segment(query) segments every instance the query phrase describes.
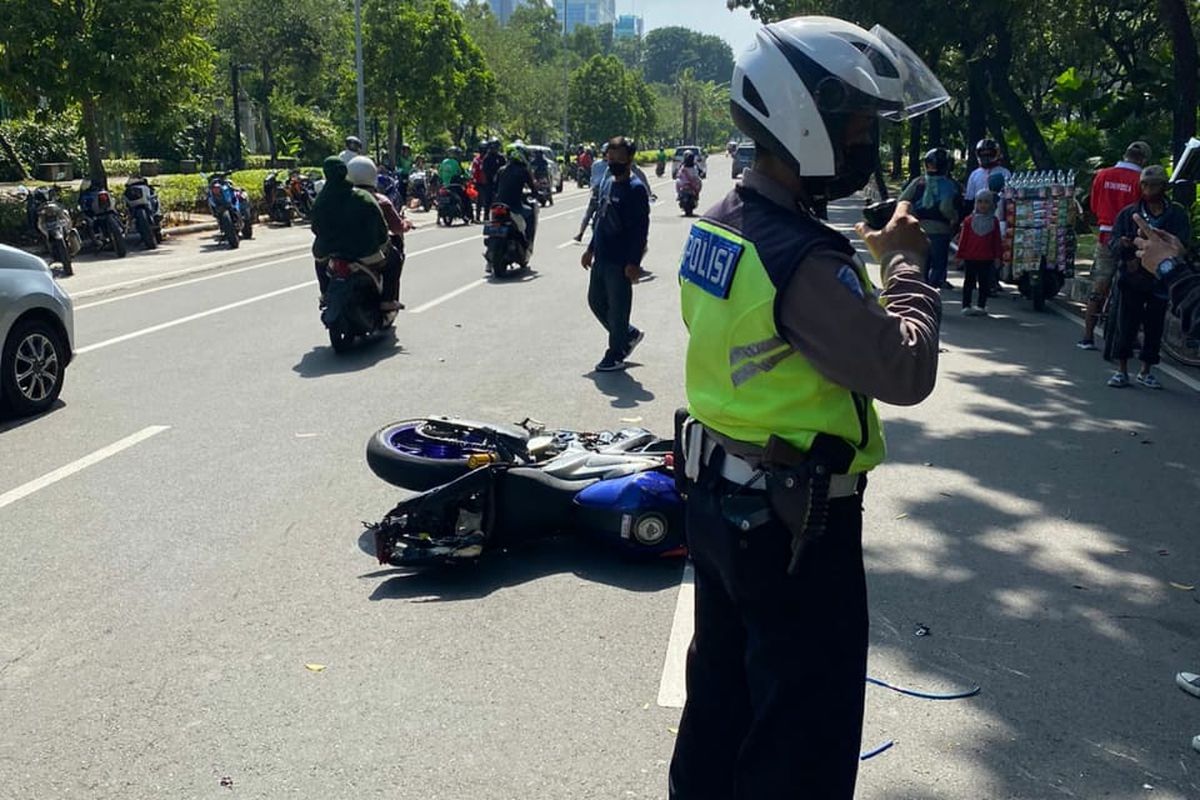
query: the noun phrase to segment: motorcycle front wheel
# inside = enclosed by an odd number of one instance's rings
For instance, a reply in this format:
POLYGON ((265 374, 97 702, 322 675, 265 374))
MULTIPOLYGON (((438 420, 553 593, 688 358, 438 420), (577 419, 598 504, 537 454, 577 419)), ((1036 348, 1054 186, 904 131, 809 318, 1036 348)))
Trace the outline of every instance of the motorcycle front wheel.
POLYGON ((155 249, 158 243, 152 226, 148 214, 143 211, 136 212, 135 223, 144 249, 148 250, 155 249))
POLYGON ((114 249, 115 253, 118 258, 124 258, 127 254, 127 247, 122 226, 115 215, 109 217, 108 224, 109 233, 114 249))
POLYGON ((52 259, 61 263, 63 276, 73 276, 73 271, 70 250, 65 241, 61 239, 53 239, 51 242, 51 249, 52 259))
POLYGON ((219 225, 225 239, 230 248, 235 249, 239 247, 240 242, 237 229, 229 212, 224 210, 219 217, 219 225))

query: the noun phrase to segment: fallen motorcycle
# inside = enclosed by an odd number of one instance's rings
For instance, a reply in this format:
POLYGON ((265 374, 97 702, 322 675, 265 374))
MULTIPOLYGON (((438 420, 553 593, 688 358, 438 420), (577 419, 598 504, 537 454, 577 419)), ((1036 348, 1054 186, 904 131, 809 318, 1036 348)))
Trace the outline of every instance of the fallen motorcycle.
POLYGON ((405 420, 382 428, 367 443, 367 461, 374 474, 392 485, 421 492, 400 502, 380 522, 368 526, 379 562, 405 568, 476 560, 489 551, 566 533, 582 533, 635 558, 684 554, 683 504, 673 477, 673 443, 640 428, 590 433, 551 429, 529 419, 519 425, 496 425, 445 417, 405 420))

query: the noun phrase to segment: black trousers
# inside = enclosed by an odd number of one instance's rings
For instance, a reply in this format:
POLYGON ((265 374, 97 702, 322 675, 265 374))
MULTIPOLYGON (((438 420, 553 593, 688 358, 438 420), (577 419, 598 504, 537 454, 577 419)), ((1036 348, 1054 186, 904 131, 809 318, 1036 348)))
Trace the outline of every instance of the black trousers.
POLYGON ((606 356, 615 359, 623 359, 628 350, 629 342, 635 332, 630 323, 632 299, 632 285, 625 275, 623 264, 608 263, 597 260, 590 269, 588 300, 591 311, 608 333, 608 348, 606 356))
POLYGON ((1119 285, 1120 298, 1118 304, 1117 338, 1114 356, 1118 359, 1127 359, 1132 357, 1140 326, 1143 334, 1139 358, 1145 364, 1151 366, 1160 363, 1160 351, 1169 303, 1167 299, 1154 296, 1153 292, 1145 292, 1130 288, 1125 282, 1119 285))
POLYGON ((962 294, 962 306, 966 308, 972 304, 972 297, 977 287, 979 292, 978 308, 985 308, 990 288, 993 261, 975 260, 965 260, 964 265, 964 280, 962 294))
POLYGON ((865 689, 868 626, 867 603, 861 543, 862 514, 860 497, 831 500, 826 535, 808 546, 797 574, 788 576, 791 534, 776 520, 744 534, 721 517, 718 491, 692 486, 686 505, 687 538, 695 569, 695 633, 687 658, 687 699, 670 768, 670 800, 852 800, 860 749, 865 689))

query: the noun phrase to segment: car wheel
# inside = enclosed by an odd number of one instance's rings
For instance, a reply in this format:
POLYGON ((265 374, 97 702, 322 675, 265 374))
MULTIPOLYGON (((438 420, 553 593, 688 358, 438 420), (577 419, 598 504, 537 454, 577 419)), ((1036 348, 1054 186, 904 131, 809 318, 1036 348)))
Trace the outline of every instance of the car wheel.
POLYGON ((67 359, 66 348, 58 331, 48 322, 35 319, 19 323, 12 329, 0 355, 0 393, 17 416, 27 416, 43 412, 53 404, 61 392, 67 359))

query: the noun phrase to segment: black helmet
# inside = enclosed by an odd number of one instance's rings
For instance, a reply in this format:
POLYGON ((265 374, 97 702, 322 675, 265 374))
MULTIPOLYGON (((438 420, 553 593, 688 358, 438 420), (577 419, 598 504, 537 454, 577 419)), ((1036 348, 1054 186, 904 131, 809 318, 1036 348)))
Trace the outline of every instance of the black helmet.
POLYGON ((996 140, 989 138, 983 138, 975 145, 975 152, 980 164, 989 165, 998 160, 999 154, 999 146, 996 140))
POLYGON ((357 136, 347 136, 345 140, 345 145, 347 149, 357 153, 362 151, 362 142, 357 136))
POLYGON ((928 151, 924 157, 924 162, 926 166, 933 165, 935 174, 944 175, 949 172, 950 164, 950 157, 948 152, 942 148, 935 148, 928 151))

